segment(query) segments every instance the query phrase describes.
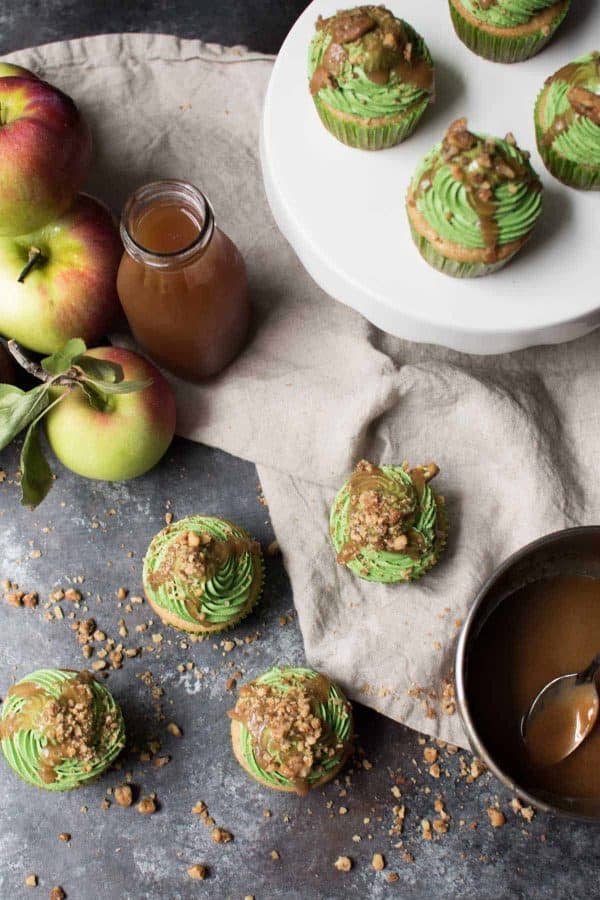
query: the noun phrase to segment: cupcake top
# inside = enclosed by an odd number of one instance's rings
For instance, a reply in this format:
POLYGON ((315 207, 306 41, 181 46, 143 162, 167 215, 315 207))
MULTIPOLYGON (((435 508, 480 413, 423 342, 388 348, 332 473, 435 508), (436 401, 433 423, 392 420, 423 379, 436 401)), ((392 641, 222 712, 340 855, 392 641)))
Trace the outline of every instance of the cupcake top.
POLYGON ((260 545, 242 528, 226 520, 209 516, 190 516, 166 527, 153 538, 144 560, 143 575, 145 590, 150 602, 159 609, 171 614, 184 624, 217 629, 237 620, 255 600, 262 585, 263 571, 260 545))
POLYGON ((450 125, 442 141, 423 159, 412 180, 409 203, 414 203, 437 237, 470 249, 484 250, 484 262, 497 262, 501 248, 527 237, 540 216, 542 208, 542 184, 529 161, 530 153, 520 150, 511 134, 502 139, 469 132, 466 118, 461 118, 450 125))
POLYGON ((292 789, 301 795, 306 794, 311 786, 325 779, 342 765, 351 749, 353 736, 353 723, 351 707, 339 688, 325 676, 309 668, 289 667, 273 667, 258 678, 242 687, 234 709, 228 714, 240 729, 240 749, 244 763, 255 777, 274 787, 292 789))
POLYGON ((461 0, 462 6, 477 19, 486 25, 499 28, 512 28, 528 24, 536 16, 556 5, 557 0, 461 0))
POLYGON ((447 530, 443 497, 434 494, 429 483, 440 471, 435 463, 410 469, 406 463, 402 466, 375 465, 362 459, 357 465, 353 474, 339 492, 332 507, 330 519, 330 531, 338 562, 366 580, 389 583, 413 580, 420 577, 435 564, 445 544, 447 530))
POLYGON ((342 11, 326 19, 320 17, 316 24, 317 32, 310 45, 309 58, 310 92, 342 112, 364 118, 379 118, 398 114, 432 98, 434 86, 433 62, 425 43, 409 24, 397 18, 385 7, 368 5, 342 11))
POLYGON ((54 669, 43 669, 32 673, 10 688, 0 715, 0 739, 3 752, 12 769, 24 780, 37 787, 55 791, 64 791, 79 787, 102 774, 118 756, 125 744, 125 729, 120 709, 107 689, 96 681, 91 673, 54 669))
POLYGON ((600 53, 596 51, 581 57, 562 68, 547 80, 538 103, 538 124, 542 130, 541 140, 544 147, 552 149, 573 162, 588 166, 600 166, 600 53))

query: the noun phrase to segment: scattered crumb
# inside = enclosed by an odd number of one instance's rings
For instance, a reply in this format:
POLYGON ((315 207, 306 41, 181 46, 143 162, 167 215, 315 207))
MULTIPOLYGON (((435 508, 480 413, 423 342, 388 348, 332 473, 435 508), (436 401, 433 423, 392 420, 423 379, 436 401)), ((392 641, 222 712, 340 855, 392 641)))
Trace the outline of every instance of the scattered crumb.
POLYGON ((221 828, 217 827, 212 830, 212 838, 214 842, 219 844, 231 842, 233 839, 233 835, 229 832, 221 828))
POLYGON ((116 803, 122 807, 128 807, 132 805, 133 799, 133 794, 131 786, 126 783, 115 788, 114 795, 116 803))
POLYGON ((29 887, 38 887, 38 878, 37 874, 31 874, 25 877, 25 885, 29 887))
POLYGON ((201 864, 194 864, 187 869, 187 873, 189 877, 193 880, 205 880, 208 874, 208 870, 207 867, 201 864))
POLYGON ((501 810, 496 807, 490 807, 487 809, 487 813, 491 826, 494 828, 498 828, 504 826, 506 822, 506 818, 504 814, 501 810))
POLYGON ((149 815, 154 814, 157 810, 155 799, 151 796, 144 798, 137 804, 137 809, 140 813, 149 815))
POLYGON ((371 861, 372 866, 375 871, 382 871, 385 867, 385 860, 382 854, 378 853, 375 853, 372 858, 372 863, 371 861))
POLYGON ((338 871, 344 872, 348 872, 352 869, 353 863, 350 857, 346 856, 339 856, 337 860, 335 861, 334 866, 338 871))

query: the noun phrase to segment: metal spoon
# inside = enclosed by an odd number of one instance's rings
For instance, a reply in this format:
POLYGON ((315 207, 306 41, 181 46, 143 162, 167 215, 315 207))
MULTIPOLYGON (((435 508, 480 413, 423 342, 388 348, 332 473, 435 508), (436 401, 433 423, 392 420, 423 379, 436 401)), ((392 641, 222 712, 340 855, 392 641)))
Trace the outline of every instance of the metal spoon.
POLYGON ((536 765, 547 766, 557 764, 575 751, 588 736, 596 723, 600 707, 600 699, 595 681, 596 676, 600 668, 600 654, 581 672, 557 677, 546 685, 536 696, 521 722, 521 733, 531 759, 536 765))

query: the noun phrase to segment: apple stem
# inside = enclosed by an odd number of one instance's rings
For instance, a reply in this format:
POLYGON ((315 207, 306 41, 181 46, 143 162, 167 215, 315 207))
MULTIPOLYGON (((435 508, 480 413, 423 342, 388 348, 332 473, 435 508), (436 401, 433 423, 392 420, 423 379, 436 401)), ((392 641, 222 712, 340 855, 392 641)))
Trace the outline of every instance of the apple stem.
POLYGON ((30 272, 35 266, 35 265, 44 261, 45 259, 39 247, 31 246, 29 250, 28 259, 18 278, 18 283, 23 283, 30 272))
POLYGON ((56 377, 51 375, 44 370, 41 365, 28 357, 17 342, 13 340, 9 340, 7 344, 7 348, 12 356, 23 369, 35 378, 43 382, 51 382, 55 385, 62 386, 73 386, 73 378, 69 376, 56 377))

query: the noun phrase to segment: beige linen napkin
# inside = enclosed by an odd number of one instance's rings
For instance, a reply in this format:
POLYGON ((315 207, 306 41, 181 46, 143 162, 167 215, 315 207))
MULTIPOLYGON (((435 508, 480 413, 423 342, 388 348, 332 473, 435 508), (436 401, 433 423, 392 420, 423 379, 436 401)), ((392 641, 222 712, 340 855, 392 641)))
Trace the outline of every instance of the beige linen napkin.
POLYGON ((429 346, 418 346, 384 335, 355 313, 327 297, 309 278, 273 222, 263 191, 258 155, 258 132, 262 100, 271 69, 271 58, 163 36, 111 35, 66 42, 13 54, 12 58, 36 70, 74 96, 92 124, 97 150, 89 189, 119 209, 128 192, 146 180, 164 176, 188 179, 202 188, 214 203, 218 223, 238 244, 247 261, 256 313, 255 332, 249 348, 222 376, 199 388, 177 382, 180 434, 255 461, 291 579, 308 661, 338 679, 351 696, 410 726, 461 743, 465 741, 457 716, 443 713, 443 687, 450 675, 456 632, 481 582, 507 554, 535 537, 559 527, 597 521, 600 513, 598 372, 600 367, 600 332, 572 344, 491 358, 469 357, 429 346), (335 491, 361 456, 388 463, 437 461, 442 471, 437 486, 447 497, 451 528, 449 548, 442 562, 420 583, 393 587, 363 583, 336 564, 328 539, 328 510, 335 491))

